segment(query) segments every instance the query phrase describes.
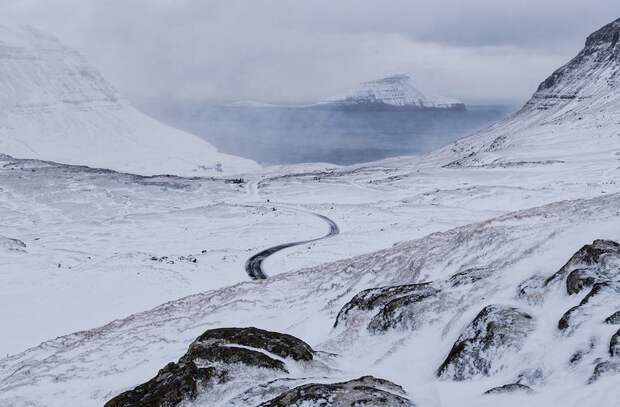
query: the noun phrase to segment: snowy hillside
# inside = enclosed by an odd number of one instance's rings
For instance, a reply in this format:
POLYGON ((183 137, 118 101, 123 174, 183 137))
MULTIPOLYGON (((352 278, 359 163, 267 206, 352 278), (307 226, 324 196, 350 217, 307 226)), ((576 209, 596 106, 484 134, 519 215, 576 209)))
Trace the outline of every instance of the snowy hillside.
POLYGON ((112 88, 93 67, 88 64, 78 53, 65 47, 56 40, 32 28, 0 26, 0 153, 20 158, 33 158, 142 174, 158 174, 165 173, 191 175, 213 174, 219 172, 238 172, 252 170, 258 167, 254 162, 220 153, 212 146, 197 137, 163 125, 135 109, 112 88))
POLYGON ((425 95, 416 88, 411 77, 407 75, 395 75, 389 77, 367 82, 361 83, 359 87, 348 95, 343 97, 335 98, 318 103, 315 107, 352 110, 409 110, 418 111, 443 109, 450 110, 465 110, 465 105, 458 100, 441 97, 432 97, 425 95))
POLYGON ((574 407, 617 407, 620 396, 620 132, 617 79, 619 23, 615 22, 590 36, 583 52, 544 84, 520 112, 482 132, 428 156, 397 158, 363 165, 325 168, 319 165, 268 168, 239 180, 218 178, 144 177, 0 156, 0 218, 0 297, 9 299, 0 312, 9 342, 0 361, 0 405, 14 407, 95 406, 118 407, 165 406, 338 407, 355 405, 441 407, 551 406, 574 407), (248 261, 269 252, 262 260, 266 278, 249 282, 248 261))
POLYGON ((584 159, 593 160, 598 157, 617 153, 609 147, 616 145, 620 136, 620 44, 619 39, 620 19, 603 27, 589 36, 583 49, 577 56, 542 82, 532 97, 522 109, 509 118, 471 137, 462 140, 431 155, 432 162, 453 166, 506 166, 529 162, 544 165, 555 164, 567 161, 584 159))

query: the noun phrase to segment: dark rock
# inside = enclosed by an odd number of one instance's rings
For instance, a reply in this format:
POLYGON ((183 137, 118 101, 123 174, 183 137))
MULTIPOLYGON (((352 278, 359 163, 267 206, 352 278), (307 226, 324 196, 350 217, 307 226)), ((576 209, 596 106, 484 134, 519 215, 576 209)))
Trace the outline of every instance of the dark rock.
POLYGON ((186 354, 181 357, 177 363, 170 363, 158 372, 157 376, 149 381, 117 396, 106 403, 104 407, 174 407, 187 400, 194 400, 198 395, 199 390, 234 379, 234 370, 241 365, 247 367, 271 370, 275 373, 287 372, 285 363, 269 356, 260 350, 285 358, 301 361, 309 361, 313 359, 314 352, 310 346, 293 336, 254 328, 220 328, 206 331, 191 344, 186 354))
POLYGON ((618 330, 612 337, 610 341, 609 352, 612 357, 619 357, 620 355, 620 330, 618 330))
POLYGON ((525 393, 530 394, 534 393, 533 389, 526 385, 521 384, 517 383, 508 384, 492 388, 484 392, 484 394, 495 394, 516 393, 525 393))
POLYGON ((433 287, 432 283, 418 284, 384 287, 366 290, 359 293, 350 301, 342 307, 336 319, 334 327, 347 323, 359 315, 372 317, 367 326, 368 330, 374 333, 385 331, 389 329, 402 328, 415 329, 421 322, 421 318, 440 292, 437 288, 433 287))
POLYGON ((401 387, 388 381, 370 376, 366 376, 346 382, 329 384, 306 384, 293 388, 266 402, 262 403, 259 407, 284 407, 304 405, 314 405, 324 407, 383 406, 387 407, 406 406, 414 406, 415 404, 405 397, 405 394, 401 387))
POLYGON ((595 308, 610 297, 614 297, 620 299, 620 287, 618 284, 605 282, 606 283, 595 283, 590 291, 577 306, 571 308, 562 316, 558 323, 558 328, 562 331, 570 333, 576 329, 591 313, 593 308, 595 308))
POLYGON ((192 400, 197 397, 199 385, 205 385, 209 382, 215 382, 220 383, 226 381, 226 374, 212 367, 204 368, 199 368, 192 362, 187 363, 170 363, 158 372, 156 377, 130 391, 125 392, 115 397, 106 403, 103 407, 118 407, 175 406, 187 400, 192 400))
POLYGON ((620 373, 620 361, 605 361, 597 364, 594 369, 592 376, 589 379, 588 383, 593 383, 602 377, 607 376, 614 375, 620 373))
POLYGON ((202 334, 195 342, 205 342, 229 345, 233 344, 263 349, 267 351, 283 358, 290 358, 297 361, 309 361, 313 359, 314 352, 310 346, 301 340, 291 335, 280 333, 267 331, 251 327, 247 328, 222 328, 209 330, 202 334))
POLYGON ((449 278, 448 282, 452 287, 456 287, 464 285, 472 284, 480 280, 484 279, 488 277, 492 274, 492 270, 488 268, 470 268, 463 271, 456 273, 449 278))
POLYGON ((616 311, 615 313, 606 318, 604 322, 607 324, 610 324, 615 325, 620 324, 620 311, 616 311))
POLYGON ((594 240, 592 244, 585 245, 575 253, 563 267, 545 281, 545 286, 561 280, 574 270, 581 268, 588 268, 599 264, 604 257, 609 255, 620 256, 620 244, 614 241, 608 240, 594 240))
POLYGON ((287 372, 285 365, 282 361, 274 359, 261 352, 239 347, 229 346, 222 346, 215 344, 196 342, 190 346, 189 352, 181 358, 181 361, 205 361, 209 363, 242 364, 249 366, 283 371, 287 372))
POLYGON ((432 307, 433 299, 437 298, 439 291, 429 286, 426 286, 410 294, 390 301, 382 307, 380 311, 372 318, 368 325, 368 330, 374 333, 384 332, 390 329, 417 329, 422 323, 424 317, 432 307))
POLYGON ((591 287, 598 281, 600 281, 600 277, 596 271, 596 269, 590 268, 579 268, 581 269, 576 269, 569 273, 567 277, 566 284, 568 295, 576 294, 582 291, 582 289, 591 287))
POLYGON ((516 308, 499 305, 489 305, 483 309, 465 329, 453 346, 449 354, 437 371, 437 376, 461 381, 477 375, 489 375, 498 368, 499 361, 503 355, 509 352, 519 350, 522 346, 525 339, 534 329, 535 323, 530 315, 516 308))

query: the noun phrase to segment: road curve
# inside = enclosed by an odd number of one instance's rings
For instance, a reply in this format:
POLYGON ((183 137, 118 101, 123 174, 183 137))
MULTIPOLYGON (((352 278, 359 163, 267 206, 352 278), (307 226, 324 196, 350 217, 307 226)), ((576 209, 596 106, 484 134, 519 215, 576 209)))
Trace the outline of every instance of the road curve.
POLYGON ((338 225, 331 219, 323 215, 311 212, 311 214, 325 221, 329 226, 329 232, 324 236, 317 238, 308 240, 286 243, 271 247, 260 252, 254 255, 247 260, 245 267, 247 273, 252 280, 262 280, 268 277, 262 268, 262 264, 265 259, 275 253, 290 247, 309 243, 328 238, 338 234, 340 231, 338 225))

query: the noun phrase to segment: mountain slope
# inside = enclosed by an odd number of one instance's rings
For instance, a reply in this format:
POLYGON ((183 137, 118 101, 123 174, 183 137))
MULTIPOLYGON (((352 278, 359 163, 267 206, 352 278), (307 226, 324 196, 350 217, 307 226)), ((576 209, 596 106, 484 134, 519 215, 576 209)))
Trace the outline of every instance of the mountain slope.
POLYGON ((91 66, 76 52, 65 47, 55 39, 29 27, 14 27, 0 26, 0 153, 20 158, 34 158, 72 164, 84 165, 146 175, 166 173, 188 175, 213 174, 222 170, 228 173, 254 170, 258 165, 252 161, 219 153, 213 146, 194 136, 161 124, 135 109, 91 66))
POLYGON ((318 103, 315 107, 348 110, 410 110, 415 111, 438 110, 465 110, 465 105, 457 100, 440 97, 428 97, 416 88, 411 77, 407 75, 394 75, 380 79, 361 83, 359 87, 348 95, 318 103))
MULTIPOLYGON (((270 198, 270 205, 297 203, 307 209, 313 202, 327 212, 367 199, 362 214, 353 221, 367 226, 379 221, 381 228, 359 230, 360 239, 385 242, 398 224, 385 215, 403 206, 413 210, 398 217, 426 220, 433 226, 430 234, 416 235, 420 223, 408 227, 406 239, 385 249, 292 272, 271 275, 266 281, 243 283, 182 298, 97 328, 52 339, 24 352, 0 360, 0 402, 12 406, 65 406, 68 400, 77 405, 139 406, 140 401, 165 395, 172 405, 199 406, 347 405, 359 401, 393 400, 389 405, 448 406, 511 406, 616 407, 620 398, 620 242, 620 168, 614 154, 617 150, 617 122, 601 119, 615 115, 612 88, 587 100, 548 97, 544 109, 525 109, 514 117, 465 142, 472 146, 495 142, 495 150, 478 151, 457 163, 463 152, 450 148, 422 160, 403 159, 346 169, 283 174, 261 179, 247 189, 252 202, 270 198), (478 219, 442 228, 442 216, 456 223, 464 209, 481 211, 478 219), (350 395, 355 400, 345 400, 348 389, 367 393, 350 395), (590 101, 598 98, 602 101, 595 112, 590 101), (543 157, 563 157, 555 162, 542 162, 543 157), (453 160, 449 169, 436 165, 453 160), (571 113, 586 112, 581 121, 571 113), (283 333, 298 337, 282 340, 283 333), (383 204, 375 211, 371 203, 383 204)), ((344 228, 330 249, 340 254, 359 242, 344 228)), ((31 222, 23 222, 10 237, 19 239, 31 222)), ((221 205, 239 206, 239 197, 220 201, 221 205)), ((303 252, 316 254, 317 248, 309 246, 303 252)), ((353 212, 338 217, 345 222, 353 212)))
POLYGON ((529 101, 514 115, 471 136, 446 147, 428 157, 428 162, 456 167, 499 166, 530 164, 553 164, 584 159, 592 160, 611 154, 610 145, 617 145, 620 141, 620 35, 620 18, 596 31, 587 38, 585 46, 578 55, 543 81, 529 101))

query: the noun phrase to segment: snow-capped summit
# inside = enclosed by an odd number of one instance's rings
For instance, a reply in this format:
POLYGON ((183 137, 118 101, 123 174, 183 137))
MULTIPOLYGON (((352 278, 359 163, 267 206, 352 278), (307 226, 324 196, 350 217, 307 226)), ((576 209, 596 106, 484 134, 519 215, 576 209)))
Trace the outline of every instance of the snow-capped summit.
POLYGON ((315 106, 337 109, 350 110, 408 110, 419 111, 444 109, 449 110, 465 110, 465 105, 458 100, 440 97, 429 97, 416 88, 412 78, 408 75, 399 74, 371 81, 361 83, 359 87, 343 97, 333 98, 319 103, 315 106))
POLYGON ((557 164, 568 161, 580 160, 587 156, 602 158, 612 154, 613 147, 620 148, 620 74, 620 19, 616 19, 587 37, 585 46, 579 54, 544 80, 528 102, 514 115, 488 128, 430 155, 431 161, 438 159, 449 166, 504 166, 530 164, 557 164))
POLYGON ((620 18, 603 27, 589 36, 583 49, 575 58, 554 72, 544 81, 540 84, 537 90, 524 107, 522 113, 528 112, 532 110, 549 110, 553 113, 564 115, 570 111, 591 111, 616 100, 620 95, 620 18))
POLYGON ((64 46, 56 39, 30 27, 18 27, 0 26, 0 153, 20 158, 32 158, 72 164, 103 168, 146 175, 167 173, 181 175, 203 175, 224 172, 243 172, 258 168, 257 164, 252 161, 220 153, 211 145, 195 136, 164 125, 137 110, 126 100, 78 53, 64 46))

